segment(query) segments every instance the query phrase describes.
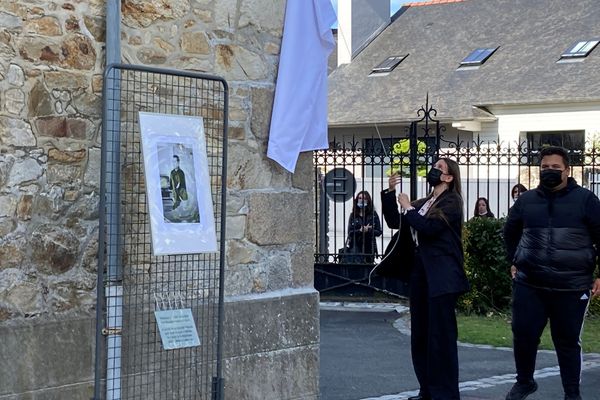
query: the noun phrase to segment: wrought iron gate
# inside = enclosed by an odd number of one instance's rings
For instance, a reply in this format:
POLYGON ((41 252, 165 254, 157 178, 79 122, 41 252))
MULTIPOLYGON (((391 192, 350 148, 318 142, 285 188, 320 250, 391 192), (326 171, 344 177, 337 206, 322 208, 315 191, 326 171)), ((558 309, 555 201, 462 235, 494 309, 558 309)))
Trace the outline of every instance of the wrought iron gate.
POLYGON ((322 292, 335 291, 342 294, 359 295, 381 290, 405 295, 408 287, 380 278, 369 282, 369 272, 380 259, 393 233, 382 220, 383 234, 377 238, 377 252, 372 262, 347 263, 342 260, 338 252, 344 245, 348 236, 348 219, 353 207, 352 199, 361 191, 370 192, 376 211, 381 219, 380 191, 388 187, 388 173, 396 172, 401 175, 400 191, 410 194, 411 199, 424 197, 429 189, 425 179, 426 172, 440 156, 456 160, 460 166, 465 220, 473 217, 476 200, 485 196, 496 218, 506 216, 512 203, 511 190, 517 183, 529 188, 537 187, 539 172, 539 148, 545 145, 560 145, 570 150, 570 174, 583 186, 600 194, 600 143, 596 137, 584 137, 584 131, 577 136, 572 133, 529 133, 517 143, 499 140, 482 140, 468 132, 449 135, 445 126, 436 119, 437 111, 427 103, 417 113, 418 119, 404 129, 386 137, 361 135, 359 131, 350 138, 333 138, 329 149, 314 152, 316 233, 315 244, 315 287, 322 292))
MULTIPOLYGON (((195 73, 127 65, 109 65, 104 75, 100 228, 99 237, 98 283, 95 383, 94 400, 145 399, 223 399, 223 382, 221 374, 222 342, 226 159, 228 88, 224 79, 195 73), (218 249, 217 253, 167 255, 153 256, 150 227, 149 202, 146 193, 144 161, 141 150, 139 111, 202 118, 218 249), (200 340, 198 345, 165 350, 153 312, 166 309, 189 309, 200 340)), ((170 188, 161 185, 161 192, 170 188)))

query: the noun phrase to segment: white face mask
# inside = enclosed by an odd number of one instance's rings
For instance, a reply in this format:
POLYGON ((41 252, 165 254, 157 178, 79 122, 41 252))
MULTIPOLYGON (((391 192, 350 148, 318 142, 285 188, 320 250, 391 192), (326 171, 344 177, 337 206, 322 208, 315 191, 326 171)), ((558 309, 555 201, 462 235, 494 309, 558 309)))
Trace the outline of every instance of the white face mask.
POLYGON ((357 207, 362 208, 364 208, 368 206, 368 201, 358 201, 357 203, 357 207))

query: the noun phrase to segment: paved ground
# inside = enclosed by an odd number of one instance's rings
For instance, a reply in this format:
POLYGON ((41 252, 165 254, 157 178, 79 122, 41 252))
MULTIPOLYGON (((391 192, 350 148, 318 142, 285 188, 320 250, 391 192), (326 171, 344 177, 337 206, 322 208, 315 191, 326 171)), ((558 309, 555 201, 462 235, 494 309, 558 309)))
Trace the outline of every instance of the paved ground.
MULTIPOLYGON (((320 382, 321 400, 402 400, 417 393, 418 386, 412 367, 410 355, 410 340, 405 308, 395 312, 395 305, 380 307, 344 307, 339 304, 321 303, 321 370, 320 382)), ((463 400, 502 400, 514 382, 514 367, 511 349, 504 349, 461 344, 459 348, 461 395, 463 400)), ((563 400, 563 395, 556 358, 554 352, 544 351, 538 354, 536 378, 540 389, 527 400, 563 400)), ((582 395, 584 400, 600 400, 600 354, 585 354, 584 359, 584 368, 582 380, 582 395)))

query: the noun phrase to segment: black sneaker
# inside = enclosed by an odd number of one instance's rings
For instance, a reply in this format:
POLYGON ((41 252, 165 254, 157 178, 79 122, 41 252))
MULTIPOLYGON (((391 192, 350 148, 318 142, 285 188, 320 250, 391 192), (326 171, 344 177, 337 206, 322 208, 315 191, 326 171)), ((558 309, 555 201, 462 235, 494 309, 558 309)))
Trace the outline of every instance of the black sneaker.
POLYGON ((571 394, 572 395, 565 394, 564 399, 565 400, 582 400, 582 397, 578 394, 575 395, 571 394))
POLYGON ((519 382, 515 383, 507 395, 505 400, 523 400, 529 395, 533 393, 537 390, 538 386, 535 380, 527 383, 521 383, 519 382))

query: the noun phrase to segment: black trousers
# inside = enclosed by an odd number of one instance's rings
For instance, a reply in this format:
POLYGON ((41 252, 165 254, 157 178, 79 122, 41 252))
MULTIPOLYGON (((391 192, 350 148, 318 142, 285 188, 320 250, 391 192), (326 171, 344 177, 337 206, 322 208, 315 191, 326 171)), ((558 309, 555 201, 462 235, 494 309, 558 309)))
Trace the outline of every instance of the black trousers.
POLYGON ((411 343, 411 351, 414 370, 420 385, 420 394, 427 398, 431 398, 435 400, 451 400, 460 399, 458 380, 457 326, 455 310, 458 294, 448 294, 429 298, 425 271, 417 253, 410 283, 411 343))
POLYGON ((513 289, 512 324, 514 353, 517 375, 517 381, 524 382, 532 380, 535 369, 536 357, 541 335, 549 319, 551 334, 557 355, 563 387, 566 394, 579 394, 582 357, 580 335, 583 327, 584 317, 587 310, 591 294, 590 290, 576 291, 555 291, 535 288, 514 282, 513 289))

